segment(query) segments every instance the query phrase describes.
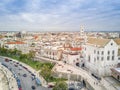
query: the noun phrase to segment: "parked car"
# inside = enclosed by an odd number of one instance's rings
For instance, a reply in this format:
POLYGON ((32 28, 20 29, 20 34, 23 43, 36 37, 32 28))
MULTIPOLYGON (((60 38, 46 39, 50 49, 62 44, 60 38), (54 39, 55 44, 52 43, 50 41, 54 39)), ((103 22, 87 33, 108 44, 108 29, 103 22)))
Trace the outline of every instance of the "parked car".
POLYGON ((70 90, 75 90, 75 89, 71 87, 71 88, 68 89, 70 90))
POLYGON ((7 58, 4 59, 6 60, 4 61, 9 62, 9 59, 7 58))
POLYGON ((8 60, 11 61, 13 60, 8 60))
POLYGON ((32 74, 30 75, 34 76, 36 75, 32 74))
POLYGON ((23 77, 27 77, 27 74, 23 74, 23 77))
POLYGON ((19 62, 15 63, 18 64, 19 64, 19 62))
POLYGON ((18 65, 14 64, 15 67, 18 67, 18 65))
POLYGON ((48 88, 53 88, 55 86, 53 85, 48 85, 48 88))
POLYGON ((35 86, 31 86, 32 89, 35 90, 37 88, 35 86))

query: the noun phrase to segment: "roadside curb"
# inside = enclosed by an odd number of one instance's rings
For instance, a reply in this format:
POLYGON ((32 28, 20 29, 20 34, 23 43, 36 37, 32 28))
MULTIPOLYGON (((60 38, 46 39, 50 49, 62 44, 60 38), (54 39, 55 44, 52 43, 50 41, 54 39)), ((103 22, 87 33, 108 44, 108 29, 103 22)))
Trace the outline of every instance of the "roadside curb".
POLYGON ((15 59, 9 57, 1 56, 0 57, 5 58, 11 59, 12 60, 16 62, 17 63, 18 62, 27 68, 34 74, 36 75, 39 80, 40 80, 43 87, 47 87, 47 83, 44 78, 40 75, 39 76, 39 72, 38 74, 37 71, 28 65, 15 59))

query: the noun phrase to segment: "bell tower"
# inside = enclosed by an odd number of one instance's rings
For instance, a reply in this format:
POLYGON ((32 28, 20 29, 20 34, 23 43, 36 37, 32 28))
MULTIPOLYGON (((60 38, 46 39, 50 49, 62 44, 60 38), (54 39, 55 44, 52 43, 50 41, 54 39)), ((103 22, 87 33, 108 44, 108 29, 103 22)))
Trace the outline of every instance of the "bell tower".
POLYGON ((80 37, 82 42, 80 43, 85 44, 87 40, 87 37, 85 31, 84 32, 85 29, 83 25, 81 25, 80 28, 80 37))
POLYGON ((80 26, 80 38, 84 38, 84 26, 80 26))

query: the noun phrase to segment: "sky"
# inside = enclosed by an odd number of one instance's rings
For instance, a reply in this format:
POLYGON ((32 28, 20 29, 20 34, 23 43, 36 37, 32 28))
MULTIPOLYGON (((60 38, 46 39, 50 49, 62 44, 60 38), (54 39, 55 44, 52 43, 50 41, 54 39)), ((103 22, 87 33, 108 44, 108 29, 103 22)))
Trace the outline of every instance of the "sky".
POLYGON ((80 26, 82 25, 86 31, 120 31, 120 0, 0 0, 0 31, 45 31, 78 31, 80 30, 80 26))

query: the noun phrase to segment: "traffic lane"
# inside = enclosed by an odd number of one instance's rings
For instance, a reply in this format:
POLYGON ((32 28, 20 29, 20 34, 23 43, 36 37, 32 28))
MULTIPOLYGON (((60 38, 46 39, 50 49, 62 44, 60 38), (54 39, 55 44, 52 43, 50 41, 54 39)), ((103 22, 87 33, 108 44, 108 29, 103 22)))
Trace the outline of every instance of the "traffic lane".
POLYGON ((28 90, 26 89, 30 90, 31 89, 30 86, 31 85, 30 78, 29 76, 25 77, 24 78, 23 74, 27 74, 28 75, 26 71, 24 69, 20 70, 19 71, 19 67, 15 67, 17 68, 13 70, 17 73, 18 78, 21 80, 21 85, 23 89, 24 90, 28 90), (19 72, 20 74, 21 75, 18 74, 19 72))
POLYGON ((13 70, 20 80, 21 81, 21 85, 23 90, 31 90, 31 87, 29 86, 33 86, 32 85, 30 80, 32 79, 28 76, 29 77, 23 77, 23 74, 27 73, 25 74, 29 75, 27 71, 26 70, 25 71, 23 67, 20 71, 19 68, 19 64, 18 67, 15 67, 15 64, 17 64, 11 61, 7 62, 4 61, 4 59, 2 59, 1 62, 6 64, 7 66, 13 70), (21 75, 18 74, 19 72, 20 74, 21 75))
POLYGON ((15 72, 17 76, 19 76, 20 81, 21 80, 21 85, 23 90, 31 90, 32 89, 31 86, 33 86, 34 85, 36 87, 36 90, 53 90, 51 88, 46 88, 46 87, 38 86, 36 85, 35 80, 33 82, 31 78, 31 73, 28 72, 26 69, 21 66, 18 65, 18 67, 15 67, 16 62, 11 61, 7 62, 4 60, 5 58, 0 58, 0 60, 2 63, 5 63, 6 65, 8 65, 9 68, 12 68, 15 72), (28 75, 27 77, 23 77, 23 74, 25 74, 25 73, 28 75), (20 77, 18 73, 20 73, 20 77), (21 68, 21 70, 18 69, 21 68), (28 82, 26 83, 26 82, 28 82), (26 88, 28 88, 26 89, 26 88), (28 89, 29 88, 29 89, 28 89))
POLYGON ((20 80, 21 81, 21 85, 23 90, 30 90, 32 85, 31 75, 32 74, 28 73, 28 71, 23 68, 22 67, 18 65, 16 68, 15 64, 16 66, 16 63, 11 62, 13 63, 9 62, 11 63, 7 62, 6 63, 4 62, 8 67, 12 68, 12 69, 16 74, 20 80), (26 74, 27 76, 28 77, 24 77, 23 74, 26 74), (21 68, 21 70, 18 69, 21 68), (21 75, 18 74, 19 72, 20 74, 21 75))
POLYGON ((28 81, 29 83, 30 84, 31 84, 30 81, 26 79, 29 79, 29 77, 27 77, 23 79, 22 80, 23 74, 27 73, 24 69, 21 71, 20 72, 19 67, 15 67, 15 63, 11 62, 13 63, 9 62, 4 62, 3 60, 3 64, 4 63, 10 68, 13 70, 20 80, 21 84, 23 90, 27 90, 28 89, 29 90, 30 89, 29 86, 26 81, 28 81), (20 73, 22 75, 17 74, 20 73))
POLYGON ((16 66, 16 63, 11 63, 11 64, 8 62, 6 62, 6 65, 11 68, 12 68, 12 69, 16 74, 20 80, 21 81, 21 85, 23 90, 31 90, 32 82, 31 77, 31 75, 32 74, 28 73, 28 71, 23 68, 21 68, 21 66, 18 65, 16 68, 15 64, 16 66), (24 74, 28 75, 25 77, 22 75, 24 74), (19 68, 20 68, 22 69, 20 71, 19 68), (19 74, 20 72, 20 76, 19 74))

